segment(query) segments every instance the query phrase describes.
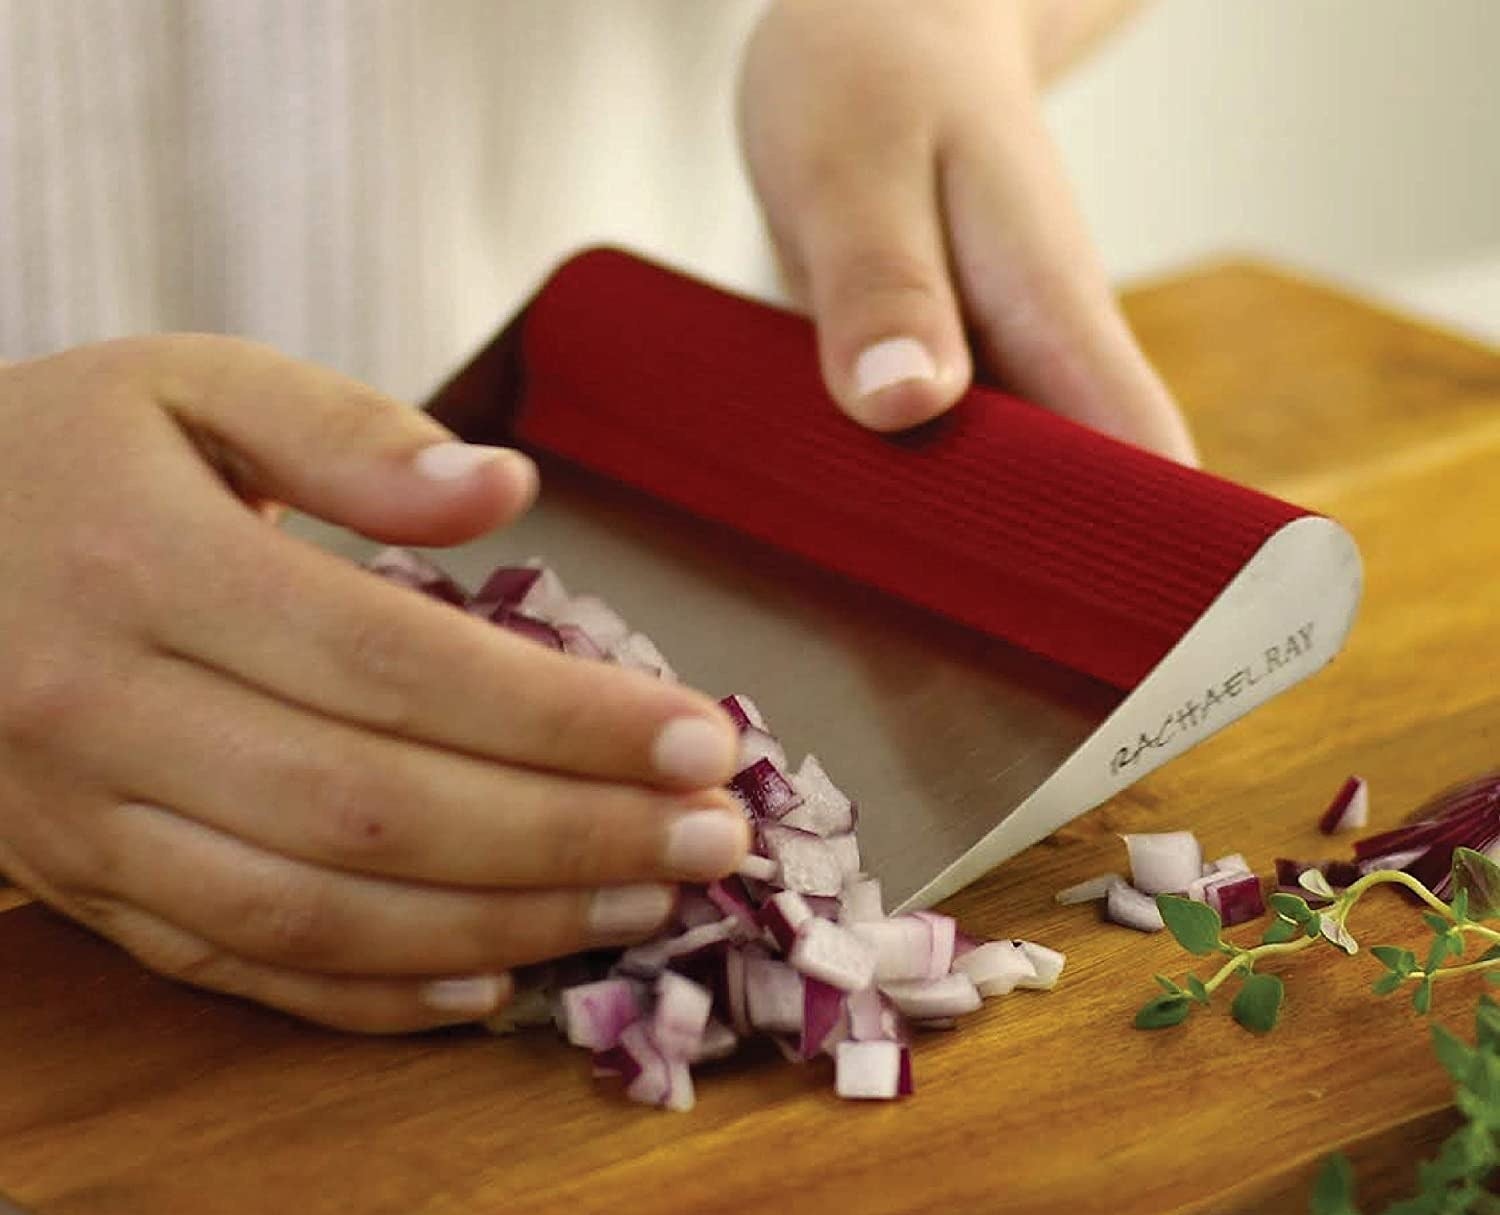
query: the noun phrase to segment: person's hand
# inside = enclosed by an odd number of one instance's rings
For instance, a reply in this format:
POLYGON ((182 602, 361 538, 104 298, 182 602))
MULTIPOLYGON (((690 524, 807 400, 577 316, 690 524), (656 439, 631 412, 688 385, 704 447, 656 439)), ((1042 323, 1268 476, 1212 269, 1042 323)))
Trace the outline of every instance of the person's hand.
POLYGON ((461 445, 432 420, 343 378, 228 338, 176 337, 105 343, 0 370, 0 871, 169 977, 247 997, 334 1026, 380 1032, 482 1018, 508 997, 511 966, 646 935, 669 916, 674 880, 714 878, 735 869, 747 846, 745 822, 722 790, 736 751, 732 724, 709 698, 635 672, 563 656, 373 575, 268 526, 255 507, 281 501, 387 542, 440 545, 471 537, 520 514, 535 493, 535 468, 515 452, 461 445))
POLYGON ((1061 56, 1057 44, 1085 36, 1105 3, 1071 0, 1071 28, 1059 30, 1061 0, 776 0, 747 47, 741 87, 741 128, 748 165, 791 290, 816 320, 824 378, 833 397, 854 418, 878 430, 904 429, 941 413, 961 395, 973 375, 967 329, 986 368, 1015 393, 1105 432, 1184 461, 1196 461, 1189 433, 1167 390, 1135 343, 1075 209, 1039 106, 1039 77, 1061 56))

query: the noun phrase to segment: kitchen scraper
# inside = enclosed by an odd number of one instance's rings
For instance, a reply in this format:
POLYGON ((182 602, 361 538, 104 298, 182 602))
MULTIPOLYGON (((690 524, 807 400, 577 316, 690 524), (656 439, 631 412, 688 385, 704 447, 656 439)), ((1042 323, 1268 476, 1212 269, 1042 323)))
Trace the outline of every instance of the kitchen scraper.
POLYGON ((513 442, 539 457, 544 487, 536 509, 518 525, 443 558, 471 583, 498 562, 542 556, 572 590, 597 593, 658 644, 685 680, 717 696, 740 691, 755 699, 793 757, 811 750, 859 805, 861 854, 894 908, 932 904, 1322 667, 1341 647, 1360 595, 1361 565, 1352 539, 1336 522, 1203 472, 1179 466, 979 385, 946 417, 898 439, 868 433, 841 416, 822 388, 810 322, 614 250, 599 249, 565 262, 512 323, 434 398, 432 412, 470 440, 513 442))

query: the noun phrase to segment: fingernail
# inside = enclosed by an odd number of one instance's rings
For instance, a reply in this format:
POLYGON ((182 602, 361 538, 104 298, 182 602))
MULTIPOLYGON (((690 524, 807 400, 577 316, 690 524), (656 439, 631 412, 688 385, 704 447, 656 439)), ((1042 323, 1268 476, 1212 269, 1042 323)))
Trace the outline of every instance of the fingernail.
POLYGON ((660 926, 670 912, 673 904, 673 894, 669 888, 657 885, 604 887, 595 893, 588 914, 588 927, 595 935, 602 938, 625 937, 648 932, 660 926))
POLYGON ((442 1013, 474 1017, 487 1016, 497 1008, 506 994, 509 978, 503 975, 486 975, 462 978, 435 980, 424 984, 419 991, 420 1001, 429 1008, 442 1013))
POLYGON ((469 477, 478 469, 488 464, 508 464, 516 473, 535 477, 534 465, 526 456, 507 448, 470 444, 457 441, 444 441, 423 448, 415 456, 414 463, 418 473, 429 479, 444 482, 460 481, 469 477))
POLYGON ((729 811, 716 809, 690 812, 675 819, 668 829, 664 861, 668 870, 687 878, 713 879, 732 872, 740 862, 748 845, 747 831, 743 816, 729 811))
POLYGON ((896 337, 883 340, 868 347, 856 358, 853 371, 856 391, 860 397, 870 396, 897 384, 913 380, 934 380, 938 378, 938 369, 935 359, 923 344, 911 337, 896 337))
POLYGON ((720 783, 731 773, 738 744, 731 728, 702 717, 681 717, 669 721, 658 734, 654 742, 652 758, 656 771, 669 780, 691 786, 706 787, 720 783))

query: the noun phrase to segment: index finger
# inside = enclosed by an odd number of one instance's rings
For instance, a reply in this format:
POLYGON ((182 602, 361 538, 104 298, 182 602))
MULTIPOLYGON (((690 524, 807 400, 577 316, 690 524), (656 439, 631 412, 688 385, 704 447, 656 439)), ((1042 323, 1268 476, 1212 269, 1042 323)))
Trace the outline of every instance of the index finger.
POLYGON ((453 607, 377 578, 351 564, 256 522, 246 511, 211 507, 215 520, 185 536, 173 559, 185 562, 191 602, 154 604, 149 626, 159 647, 316 711, 381 731, 512 764, 615 781, 694 790, 722 784, 731 776, 738 743, 734 726, 710 697, 639 672, 558 653, 453 607))

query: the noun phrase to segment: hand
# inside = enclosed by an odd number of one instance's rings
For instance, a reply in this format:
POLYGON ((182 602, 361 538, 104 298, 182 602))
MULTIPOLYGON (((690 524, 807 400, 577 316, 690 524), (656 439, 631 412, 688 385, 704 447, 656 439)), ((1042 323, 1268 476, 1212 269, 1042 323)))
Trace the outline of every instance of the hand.
MULTIPOLYGON (((741 91, 741 126, 748 165, 792 290, 816 320, 824 378, 833 397, 854 418, 878 430, 900 430, 939 415, 963 393, 973 375, 966 326, 987 368, 1017 394, 1085 424, 1185 462, 1197 462, 1184 420, 1128 329, 1072 202, 1039 106, 1039 72, 1060 57, 1057 13, 1035 0, 778 0, 767 13, 747 48, 741 91)), ((1090 12, 1071 14, 1076 35, 1092 34, 1101 5, 1094 0, 1090 12)))
POLYGON ((747 847, 745 822, 720 789, 734 763, 734 728, 707 697, 622 669, 565 657, 374 576, 267 526, 255 506, 282 501, 387 542, 439 545, 475 536, 522 513, 535 491, 535 467, 515 452, 461 445, 432 420, 340 377, 228 338, 174 337, 103 344, 0 370, 0 871, 165 974, 338 1026, 384 1032, 485 1017, 509 994, 509 967, 585 948, 627 942, 658 928, 670 912, 673 880, 719 876, 735 868, 747 847))

